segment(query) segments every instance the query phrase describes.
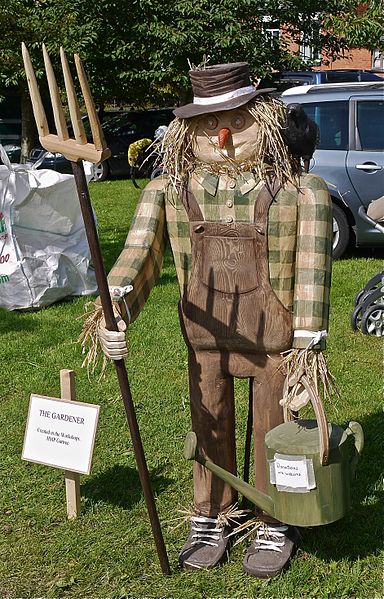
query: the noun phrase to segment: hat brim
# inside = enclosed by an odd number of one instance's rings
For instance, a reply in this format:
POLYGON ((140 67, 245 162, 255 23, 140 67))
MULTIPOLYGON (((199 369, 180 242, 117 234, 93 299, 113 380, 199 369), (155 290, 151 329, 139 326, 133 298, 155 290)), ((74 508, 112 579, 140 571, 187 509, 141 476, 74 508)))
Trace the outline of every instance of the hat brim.
POLYGON ((274 88, 266 88, 264 89, 256 89, 252 92, 226 101, 221 103, 209 104, 199 104, 191 103, 181 107, 176 108, 173 112, 176 117, 185 118, 189 118, 200 115, 234 109, 244 105, 257 96, 267 94, 277 90, 274 88))

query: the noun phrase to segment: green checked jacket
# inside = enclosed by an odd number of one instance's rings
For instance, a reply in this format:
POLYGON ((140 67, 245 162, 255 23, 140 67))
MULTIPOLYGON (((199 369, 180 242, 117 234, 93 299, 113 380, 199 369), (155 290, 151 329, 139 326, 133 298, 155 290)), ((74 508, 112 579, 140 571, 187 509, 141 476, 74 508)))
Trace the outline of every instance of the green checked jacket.
MULTIPOLYGON (((275 293, 284 306, 293 312, 294 348, 305 348, 308 344, 308 336, 304 336, 305 331, 317 332, 328 328, 329 297, 331 274, 332 226, 332 208, 327 188, 323 180, 310 174, 300 177, 299 190, 290 183, 280 189, 270 207, 268 225, 268 249, 270 282, 275 293)), ((123 298, 119 298, 121 311, 126 321, 133 321, 139 314, 160 274, 166 245, 169 240, 173 254, 181 295, 188 283, 191 267, 191 249, 188 218, 180 197, 165 176, 151 181, 143 191, 124 248, 108 276, 108 283, 113 297, 115 288, 123 288, 131 283, 134 289, 123 298)), ((200 205, 205 221, 234 222, 252 222, 254 210, 254 203, 263 183, 255 180, 252 173, 243 173, 235 179, 196 170, 190 178, 190 187, 200 205)))

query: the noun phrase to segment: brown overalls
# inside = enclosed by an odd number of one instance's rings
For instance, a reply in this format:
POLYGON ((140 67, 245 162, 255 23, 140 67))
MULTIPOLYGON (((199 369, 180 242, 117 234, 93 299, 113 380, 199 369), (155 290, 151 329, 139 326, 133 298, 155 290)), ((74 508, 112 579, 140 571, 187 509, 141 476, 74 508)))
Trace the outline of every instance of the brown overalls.
MULTIPOLYGON (((197 436, 200 453, 236 475, 235 417, 234 404, 234 377, 251 379, 253 383, 253 405, 255 472, 255 486, 265 493, 267 486, 264 444, 265 433, 282 422, 282 409, 280 405, 284 376, 277 368, 281 360, 280 352, 292 347, 292 314, 280 303, 269 282, 267 234, 268 212, 274 193, 264 185, 255 202, 254 223, 231 223, 205 222, 195 197, 185 189, 182 195, 189 219, 192 250, 192 270, 188 286, 180 304, 180 320, 189 352, 189 379, 192 425, 197 436)), ((215 516, 237 500, 236 491, 199 464, 194 462, 194 499, 196 511, 202 515, 215 516)))

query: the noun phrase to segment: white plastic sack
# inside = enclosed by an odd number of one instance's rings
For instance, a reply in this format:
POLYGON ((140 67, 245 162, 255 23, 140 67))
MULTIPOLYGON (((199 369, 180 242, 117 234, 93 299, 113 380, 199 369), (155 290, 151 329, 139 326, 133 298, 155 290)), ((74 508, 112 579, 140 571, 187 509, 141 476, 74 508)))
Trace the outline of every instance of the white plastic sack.
MULTIPOLYGON (((43 307, 70 296, 79 296, 97 293, 94 269, 91 264, 90 254, 73 175, 62 174, 51 170, 36 170, 25 165, 11 165, 1 146, 0 153, 4 165, 0 165, 0 306, 9 310, 43 307)), ((85 163, 88 180, 91 176, 90 165, 85 163)))

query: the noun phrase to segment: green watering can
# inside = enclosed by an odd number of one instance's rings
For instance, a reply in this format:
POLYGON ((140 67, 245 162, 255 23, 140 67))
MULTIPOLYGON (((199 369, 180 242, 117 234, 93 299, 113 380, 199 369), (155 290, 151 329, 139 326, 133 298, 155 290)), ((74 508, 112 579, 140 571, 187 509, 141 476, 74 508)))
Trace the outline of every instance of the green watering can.
POLYGON ((197 453, 197 438, 195 433, 191 432, 187 435, 184 448, 185 459, 193 459, 200 463, 251 501, 269 515, 284 523, 302 527, 322 525, 330 523, 342 518, 350 507, 350 482, 354 476, 356 465, 364 445, 364 437, 361 425, 356 422, 350 422, 346 430, 334 424, 327 423, 321 401, 310 385, 306 378, 302 377, 300 381, 308 392, 316 415, 316 420, 297 420, 283 423, 267 433, 265 438, 266 463, 268 478, 268 495, 262 492, 197 453), (353 453, 346 440, 352 437, 354 441, 353 453))

